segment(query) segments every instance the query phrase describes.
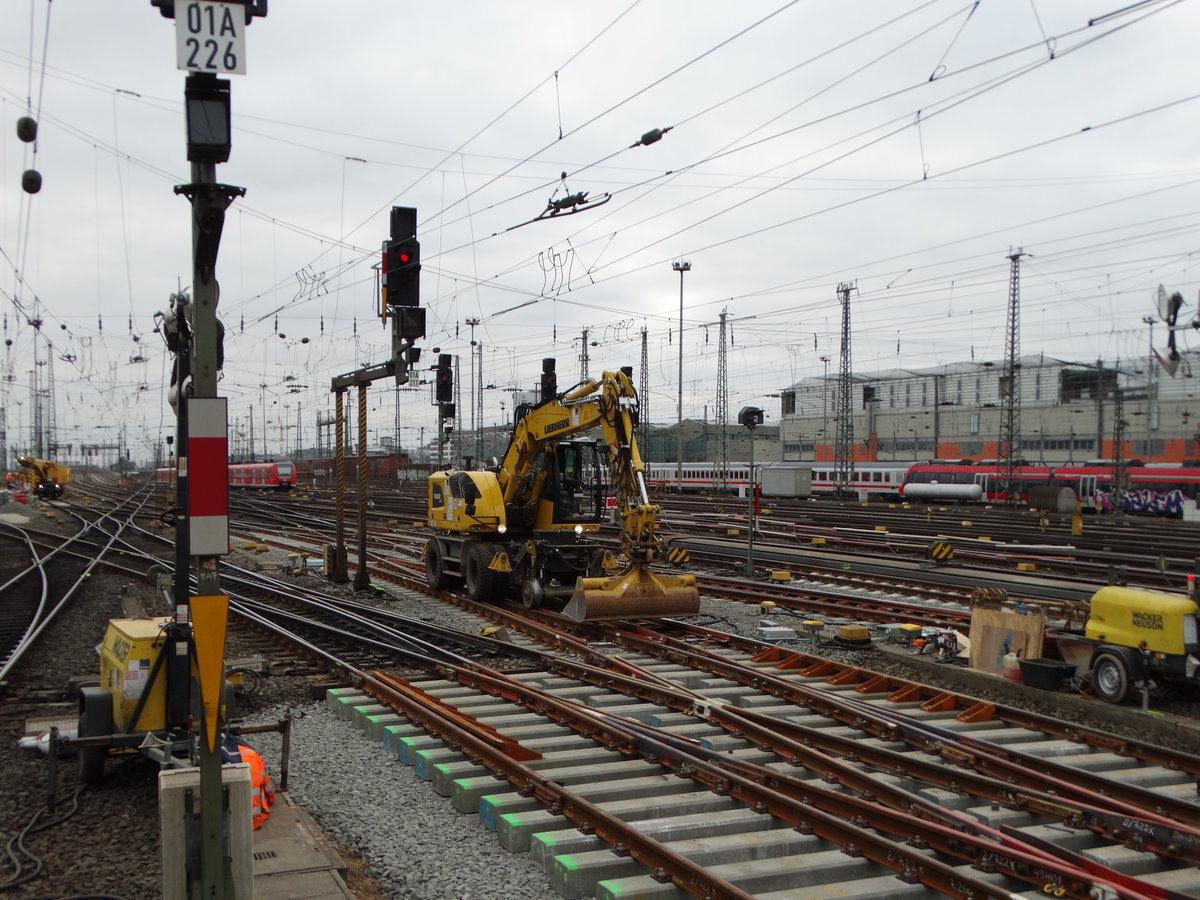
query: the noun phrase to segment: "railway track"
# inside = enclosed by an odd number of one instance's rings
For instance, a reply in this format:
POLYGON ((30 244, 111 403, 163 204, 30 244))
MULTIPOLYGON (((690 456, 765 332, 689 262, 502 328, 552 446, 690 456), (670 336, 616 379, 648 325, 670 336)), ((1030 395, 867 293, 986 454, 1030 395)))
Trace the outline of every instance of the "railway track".
POLYGON ((563 651, 516 675, 443 665, 434 677, 398 678, 385 672, 363 673, 363 688, 331 692, 328 703, 378 739, 462 812, 476 812, 505 848, 529 852, 544 864, 564 897, 675 896, 679 888, 708 897, 766 896, 804 883, 812 896, 870 896, 883 882, 907 896, 1169 897, 1200 889, 1200 808, 1194 801, 1200 759, 869 672, 714 634, 692 633, 687 640, 590 623, 583 638, 543 624, 520 626, 563 651))
MULTIPOLYGON (((327 701, 429 782, 454 810, 473 812, 509 850, 530 853, 564 896, 761 897, 895 896, 1172 898, 1200 892, 1200 807, 1195 800, 1200 758, 1093 727, 1074 725, 923 681, 892 676, 829 652, 774 646, 701 627, 576 624, 548 612, 532 616, 425 591, 415 542, 397 534, 395 547, 377 546, 370 565, 383 594, 367 602, 327 596, 317 587, 223 564, 222 582, 233 598, 235 629, 252 626, 265 652, 352 674, 354 686, 332 692, 327 701), (429 627, 449 599, 458 606, 455 630, 429 627), (478 638, 488 625, 503 627, 508 642, 478 638)), ((880 615, 912 617, 954 595, 945 590, 880 615)), ((112 544, 136 572, 145 560, 124 538, 112 544)), ((292 527, 281 547, 318 539, 292 527)))

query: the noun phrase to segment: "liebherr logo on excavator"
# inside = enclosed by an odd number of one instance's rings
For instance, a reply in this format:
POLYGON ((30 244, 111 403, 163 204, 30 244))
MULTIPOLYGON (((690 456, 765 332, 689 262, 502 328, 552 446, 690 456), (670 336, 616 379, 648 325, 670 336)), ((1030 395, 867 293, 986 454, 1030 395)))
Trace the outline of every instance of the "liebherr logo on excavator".
POLYGON ((561 430, 569 426, 570 422, 570 418, 564 418, 557 421, 549 423, 546 425, 544 430, 546 434, 550 434, 559 430, 561 430))

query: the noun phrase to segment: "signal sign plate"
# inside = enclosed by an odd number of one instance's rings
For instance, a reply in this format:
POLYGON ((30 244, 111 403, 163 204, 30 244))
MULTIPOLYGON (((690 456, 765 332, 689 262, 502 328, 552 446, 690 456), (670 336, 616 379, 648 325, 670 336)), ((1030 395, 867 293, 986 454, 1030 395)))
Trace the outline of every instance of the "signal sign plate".
POLYGON ((225 74, 246 74, 245 24, 245 6, 239 3, 219 2, 215 0, 177 0, 175 7, 177 66, 179 70, 225 74))

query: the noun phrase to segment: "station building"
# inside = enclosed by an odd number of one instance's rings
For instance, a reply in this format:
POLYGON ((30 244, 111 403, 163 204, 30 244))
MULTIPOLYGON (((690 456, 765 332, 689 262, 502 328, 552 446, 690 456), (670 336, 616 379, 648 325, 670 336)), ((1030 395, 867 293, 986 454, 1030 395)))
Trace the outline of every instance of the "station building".
MULTIPOLYGON (((1020 402, 1020 456, 1034 463, 1069 464, 1116 457, 1115 427, 1118 417, 1125 422, 1121 457, 1152 463, 1178 463, 1200 460, 1200 351, 1182 352, 1171 373, 1157 360, 1123 364, 1070 362, 1041 355, 1022 356, 1018 378, 1020 402)), ((929 369, 892 369, 853 374, 851 403, 855 461, 911 461, 931 459, 997 459, 1000 455, 1001 400, 1006 388, 1003 361, 949 363, 929 369)), ((839 386, 837 374, 807 378, 780 393, 779 442, 783 461, 834 461, 839 386)))

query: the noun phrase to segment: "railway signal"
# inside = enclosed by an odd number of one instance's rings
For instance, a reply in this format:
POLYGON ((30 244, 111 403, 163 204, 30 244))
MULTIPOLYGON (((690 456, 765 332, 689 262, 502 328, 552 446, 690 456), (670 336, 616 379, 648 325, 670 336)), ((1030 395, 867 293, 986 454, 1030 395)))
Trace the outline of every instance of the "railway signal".
POLYGON ((435 399, 440 404, 453 403, 453 371, 451 366, 452 358, 450 354, 439 354, 435 380, 435 399))
POLYGON ((416 341, 425 336, 426 310, 419 305, 420 244, 416 237, 416 209, 408 207, 392 207, 389 238, 383 242, 381 266, 381 315, 385 323, 389 315, 393 318, 392 331, 392 361, 397 384, 408 383, 408 370, 419 362, 421 351, 415 345, 416 341))
POLYGON ((384 275, 385 304, 390 307, 417 307, 419 303, 420 246, 414 235, 399 240, 393 239, 385 242, 383 263, 384 275))
POLYGON ((390 224, 390 238, 384 242, 382 263, 383 275, 383 296, 385 308, 408 307, 414 308, 419 306, 420 244, 416 237, 416 209, 407 207, 392 207, 390 224))

